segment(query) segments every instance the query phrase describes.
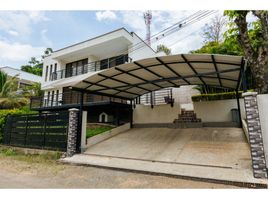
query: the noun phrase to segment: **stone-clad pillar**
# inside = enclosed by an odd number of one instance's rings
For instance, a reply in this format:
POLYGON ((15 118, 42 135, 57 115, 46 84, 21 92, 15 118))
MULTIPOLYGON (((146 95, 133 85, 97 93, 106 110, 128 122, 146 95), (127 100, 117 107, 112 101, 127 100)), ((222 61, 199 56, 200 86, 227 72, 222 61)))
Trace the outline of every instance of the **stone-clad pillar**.
POLYGON ((69 157, 73 156, 76 152, 77 135, 78 129, 78 125, 79 109, 71 108, 73 109, 69 109, 69 125, 68 130, 67 147, 67 157, 69 157))
POLYGON ((249 138, 251 152, 253 171, 255 179, 256 178, 267 178, 267 172, 265 158, 263 142, 261 127, 258 108, 257 101, 257 93, 255 92, 247 92, 242 95, 244 97, 246 116, 249 138))

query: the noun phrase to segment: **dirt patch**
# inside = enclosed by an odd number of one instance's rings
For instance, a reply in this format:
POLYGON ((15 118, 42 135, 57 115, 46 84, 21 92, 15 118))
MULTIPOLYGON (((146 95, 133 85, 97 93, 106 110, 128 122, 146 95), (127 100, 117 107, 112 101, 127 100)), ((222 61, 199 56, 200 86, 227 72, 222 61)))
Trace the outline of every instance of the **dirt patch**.
POLYGON ((65 165, 56 162, 31 162, 23 160, 16 160, 14 157, 0 156, 0 188, 236 188, 236 187, 227 185, 202 182, 159 176, 113 170, 93 167, 89 167, 65 165))

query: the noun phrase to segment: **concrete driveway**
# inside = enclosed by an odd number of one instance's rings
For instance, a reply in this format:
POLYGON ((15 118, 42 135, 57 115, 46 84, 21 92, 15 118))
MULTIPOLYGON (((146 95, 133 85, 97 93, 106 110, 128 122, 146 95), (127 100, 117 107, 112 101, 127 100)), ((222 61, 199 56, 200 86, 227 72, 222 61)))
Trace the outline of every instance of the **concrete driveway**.
POLYGON ((159 128, 134 128, 90 147, 87 150, 84 154, 74 156, 71 158, 66 158, 64 162, 102 166, 116 168, 149 172, 198 178, 210 180, 218 180, 230 182, 257 183, 268 183, 267 181, 253 178, 252 166, 251 162, 250 149, 243 132, 241 128, 197 128, 181 129, 159 128))
POLYGON ((122 158, 128 158, 152 161, 161 161, 173 163, 182 163, 195 165, 220 167, 227 168, 249 168, 251 165, 250 150, 247 142, 244 136, 242 129, 236 128, 206 128, 184 129, 154 128, 135 128, 93 146, 88 149, 84 154, 106 156, 122 158))

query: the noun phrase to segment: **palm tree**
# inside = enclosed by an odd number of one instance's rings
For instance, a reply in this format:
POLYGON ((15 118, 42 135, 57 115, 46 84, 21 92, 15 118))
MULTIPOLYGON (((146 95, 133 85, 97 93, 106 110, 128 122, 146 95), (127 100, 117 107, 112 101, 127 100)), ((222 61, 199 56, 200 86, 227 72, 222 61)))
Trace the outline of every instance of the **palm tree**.
POLYGON ((26 105, 28 102, 29 101, 25 98, 17 94, 17 87, 18 85, 17 76, 12 77, 8 77, 5 73, 0 71, 0 109, 8 109, 19 108, 26 105))

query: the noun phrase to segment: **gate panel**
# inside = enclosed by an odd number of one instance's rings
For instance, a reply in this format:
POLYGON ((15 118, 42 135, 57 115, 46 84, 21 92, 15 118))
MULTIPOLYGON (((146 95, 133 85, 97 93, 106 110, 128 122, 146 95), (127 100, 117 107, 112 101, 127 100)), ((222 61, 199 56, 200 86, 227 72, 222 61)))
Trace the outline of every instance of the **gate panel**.
POLYGON ((55 113, 40 114, 20 115, 14 115, 8 116, 5 127, 4 132, 4 143, 9 145, 32 148, 38 148, 56 150, 65 151, 67 146, 67 142, 68 124, 69 117, 68 112, 59 112, 55 113))

